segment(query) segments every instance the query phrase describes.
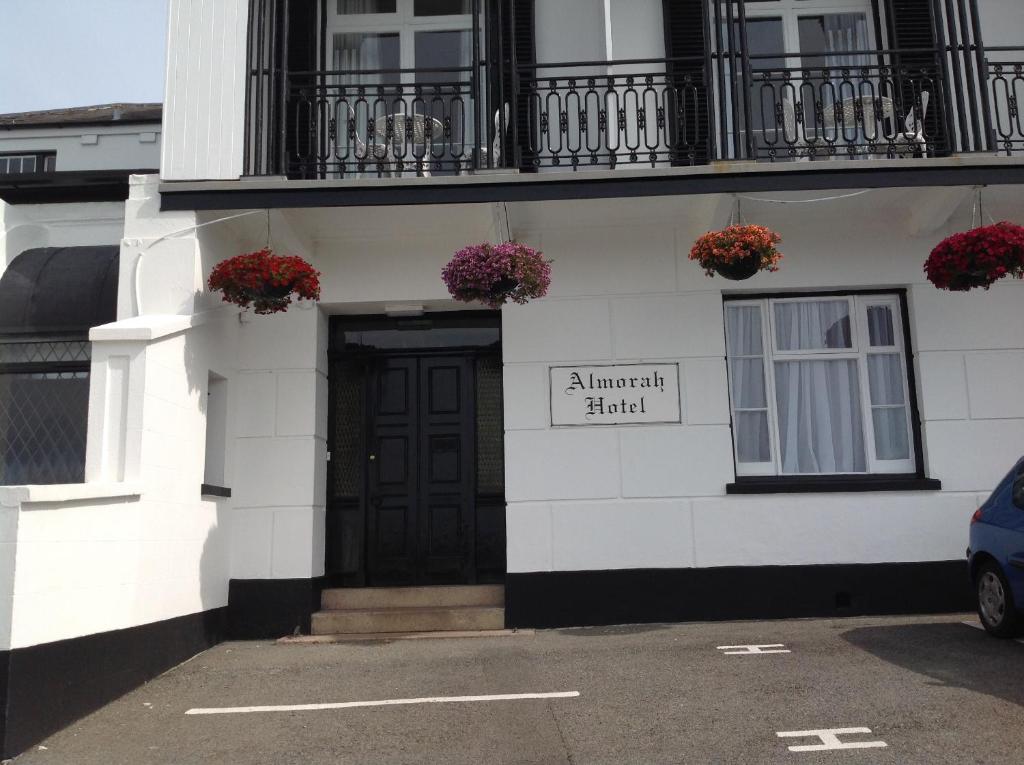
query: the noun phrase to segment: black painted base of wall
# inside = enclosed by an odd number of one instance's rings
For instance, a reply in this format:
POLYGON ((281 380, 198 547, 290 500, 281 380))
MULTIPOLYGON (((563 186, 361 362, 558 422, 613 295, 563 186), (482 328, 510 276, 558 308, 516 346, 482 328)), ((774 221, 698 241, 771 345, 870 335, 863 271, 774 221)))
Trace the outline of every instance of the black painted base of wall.
POLYGON ((297 628, 302 634, 309 634, 312 614, 320 609, 320 597, 325 581, 323 577, 303 579, 231 579, 229 585, 228 622, 228 638, 233 639, 274 639, 294 634, 297 628))
POLYGON ((516 573, 506 575, 506 623, 509 628, 545 628, 640 623, 951 612, 974 610, 973 596, 965 560, 943 562, 667 569, 516 573))
POLYGON ((222 608, 150 624, 29 647, 0 652, 0 739, 3 757, 13 757, 44 738, 148 681, 174 666, 222 641, 225 635, 226 609, 222 608))

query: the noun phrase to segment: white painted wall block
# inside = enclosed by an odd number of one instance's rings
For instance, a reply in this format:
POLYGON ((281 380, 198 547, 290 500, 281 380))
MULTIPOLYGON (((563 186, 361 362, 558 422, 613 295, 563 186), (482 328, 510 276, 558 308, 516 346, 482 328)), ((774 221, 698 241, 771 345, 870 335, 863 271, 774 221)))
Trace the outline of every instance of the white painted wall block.
POLYGON ((553 569, 552 546, 552 520, 550 503, 523 503, 509 503, 506 510, 507 570, 511 573, 535 571, 549 571, 553 569))
POLYGON ((619 434, 621 447, 622 495, 626 497, 677 497, 718 496, 724 493, 725 485, 734 480, 731 433, 728 427, 719 425, 686 427, 644 427, 622 428, 619 434))
POLYGON ((653 502, 560 503, 552 506, 553 570, 577 570, 627 568, 687 568, 693 566, 693 546, 690 502, 685 500, 653 502))
POLYGON ((512 431, 505 434, 506 499, 510 502, 527 501, 548 501, 562 499, 583 499, 619 497, 621 492, 618 453, 618 434, 615 429, 602 427, 586 427, 543 431, 512 431))
POLYGON ((966 547, 969 519, 976 506, 973 495, 928 493, 892 494, 865 493, 844 495, 774 495, 693 499, 697 567, 896 562, 908 562, 962 559, 966 547))
MULTIPOLYGON (((1024 418, 1024 350, 1012 352, 990 353, 969 353, 965 356, 971 419, 1024 418)), ((1024 346, 1024 336, 1019 343, 1024 346)))
POLYGON ((643 359, 717 356, 724 357, 723 307, 720 292, 698 292, 681 295, 663 296, 655 295, 614 299, 612 303, 614 355, 618 359, 643 359))
POLYGON ((525 306, 508 306, 502 310, 503 359, 508 362, 556 361, 560 362, 597 361, 611 359, 610 315, 608 301, 603 299, 573 300, 544 299, 525 306))

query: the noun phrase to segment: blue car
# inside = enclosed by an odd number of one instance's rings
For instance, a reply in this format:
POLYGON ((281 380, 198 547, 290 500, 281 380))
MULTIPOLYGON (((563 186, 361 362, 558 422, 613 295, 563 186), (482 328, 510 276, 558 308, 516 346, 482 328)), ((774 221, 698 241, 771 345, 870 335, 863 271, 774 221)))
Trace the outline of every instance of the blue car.
POLYGON ((999 637, 1011 637, 1020 633, 1024 625, 1024 459, 1022 457, 971 519, 968 558, 971 577, 977 596, 978 613, 982 624, 989 633, 999 637))

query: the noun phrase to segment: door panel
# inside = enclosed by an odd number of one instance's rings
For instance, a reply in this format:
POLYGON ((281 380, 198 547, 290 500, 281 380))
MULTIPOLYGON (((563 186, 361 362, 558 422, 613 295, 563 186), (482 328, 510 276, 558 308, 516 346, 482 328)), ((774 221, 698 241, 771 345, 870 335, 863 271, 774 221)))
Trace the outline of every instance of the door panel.
POLYGON ((420 358, 420 373, 422 405, 420 421, 421 487, 421 505, 425 514, 421 528, 424 576, 430 581, 470 581, 473 576, 473 509, 475 492, 474 479, 474 410, 471 360, 463 356, 420 358))
POLYGON ((368 546, 367 555, 369 584, 388 584, 414 579, 417 568, 416 553, 417 531, 417 480, 415 460, 417 431, 417 397, 414 387, 417 377, 417 359, 404 357, 379 357, 372 364, 372 385, 369 468, 368 546))
POLYGON ((372 585, 473 582, 474 431, 471 360, 462 356, 381 356, 373 362, 370 409, 369 501, 368 514, 368 583, 372 585))

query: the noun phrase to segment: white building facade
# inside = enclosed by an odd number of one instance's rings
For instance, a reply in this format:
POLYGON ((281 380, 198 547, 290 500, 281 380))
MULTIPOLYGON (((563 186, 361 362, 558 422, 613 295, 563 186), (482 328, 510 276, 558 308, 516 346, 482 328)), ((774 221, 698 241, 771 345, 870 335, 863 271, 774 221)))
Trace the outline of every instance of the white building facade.
POLYGON ((941 238, 991 220, 1024 221, 1024 137, 1016 104, 1024 92, 1024 21, 1011 0, 777 0, 715 1, 172 0, 161 174, 133 178, 120 249, 116 320, 92 329, 85 483, 0 488, 8 521, 10 669, 64 641, 82 653, 147 639, 151 668, 223 636, 273 638, 315 628, 323 590, 462 584, 502 584, 505 627, 952 610, 971 607, 965 553, 969 515, 1024 450, 1024 291, 1016 280, 966 294, 943 293, 925 279, 921 264, 941 238), (552 287, 545 298, 495 311, 452 301, 439 274, 454 252, 469 244, 510 239, 538 248, 552 261, 552 287), (216 262, 266 246, 307 259, 321 272, 321 300, 268 317, 239 313, 204 286, 216 262), (782 234, 782 269, 740 282, 708 277, 687 255, 698 236, 737 221, 764 225, 782 234))

